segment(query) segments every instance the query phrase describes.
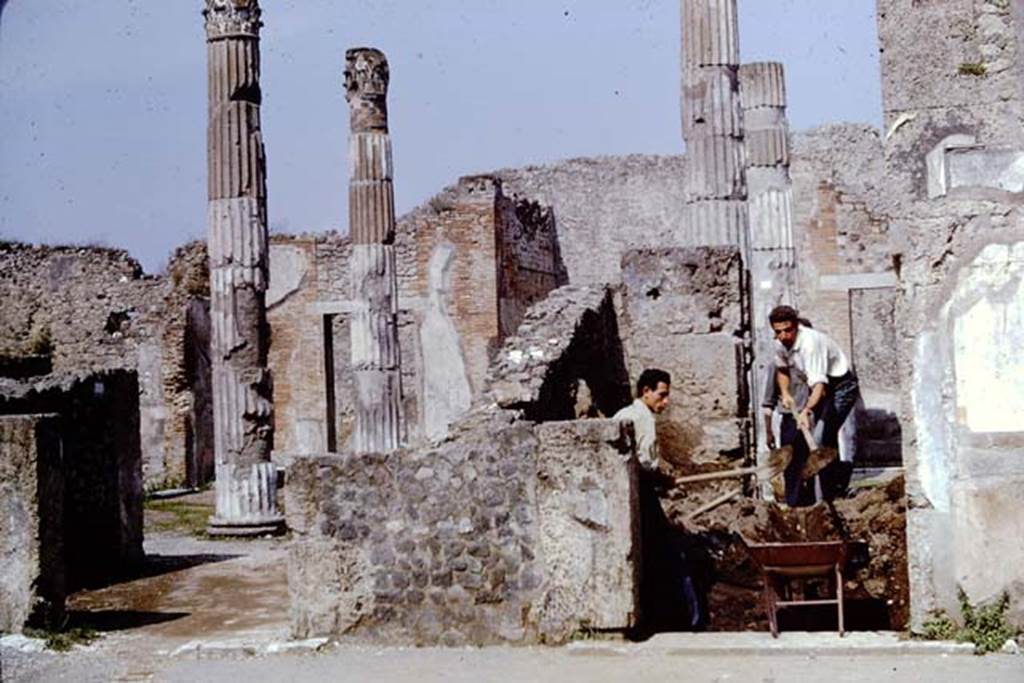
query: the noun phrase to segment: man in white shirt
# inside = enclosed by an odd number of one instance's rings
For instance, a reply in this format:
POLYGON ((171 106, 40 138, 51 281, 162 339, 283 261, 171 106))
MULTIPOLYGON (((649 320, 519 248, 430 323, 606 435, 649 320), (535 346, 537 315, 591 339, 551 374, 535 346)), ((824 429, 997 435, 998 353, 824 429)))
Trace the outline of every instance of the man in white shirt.
MULTIPOLYGON (((839 430, 859 398, 859 386, 846 355, 835 341, 823 333, 800 324, 798 312, 790 306, 776 306, 769 314, 769 319, 776 341, 776 378, 783 406, 795 412, 798 427, 809 428, 813 419, 823 423, 820 445, 837 449, 839 430), (810 394, 802 407, 798 406, 790 390, 794 379, 799 379, 810 388, 810 394)), ((846 488, 845 473, 839 471, 847 466, 841 463, 834 463, 821 472, 822 492, 829 500, 846 488)))
POLYGON ((669 373, 659 369, 646 369, 641 374, 637 383, 637 395, 632 404, 620 410, 612 418, 616 420, 632 420, 634 427, 634 431, 637 443, 637 454, 641 467, 648 471, 656 471, 658 467, 658 456, 655 415, 663 412, 668 407, 671 381, 669 373))
POLYGON ((687 536, 669 523, 660 504, 657 489, 674 483, 668 475, 660 471, 655 416, 668 408, 671 380, 668 372, 653 368, 644 370, 637 381, 635 401, 612 416, 616 420, 629 420, 633 422, 641 471, 640 484, 641 521, 643 543, 650 549, 644 551, 643 576, 641 580, 642 610, 646 615, 643 620, 657 623, 665 620, 692 630, 706 630, 709 621, 706 603, 706 590, 699 586, 694 574, 687 536), (667 586, 669 593, 662 593, 667 586))

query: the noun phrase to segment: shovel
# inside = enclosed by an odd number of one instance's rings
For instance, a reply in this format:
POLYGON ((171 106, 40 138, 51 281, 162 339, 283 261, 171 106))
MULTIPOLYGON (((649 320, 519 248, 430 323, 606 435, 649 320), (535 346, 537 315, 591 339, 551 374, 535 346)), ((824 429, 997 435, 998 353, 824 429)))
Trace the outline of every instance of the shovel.
POLYGON ((793 454, 792 447, 785 446, 770 451, 768 461, 763 465, 708 472, 680 477, 674 480, 676 484, 681 484, 715 480, 756 474, 760 475, 765 474, 769 477, 773 477, 783 472, 790 462, 793 454))
POLYGON ((829 447, 819 447, 814 437, 809 428, 801 426, 800 430, 808 446, 809 452, 807 459, 801 471, 800 476, 801 480, 808 480, 814 477, 827 466, 838 458, 838 449, 829 447))

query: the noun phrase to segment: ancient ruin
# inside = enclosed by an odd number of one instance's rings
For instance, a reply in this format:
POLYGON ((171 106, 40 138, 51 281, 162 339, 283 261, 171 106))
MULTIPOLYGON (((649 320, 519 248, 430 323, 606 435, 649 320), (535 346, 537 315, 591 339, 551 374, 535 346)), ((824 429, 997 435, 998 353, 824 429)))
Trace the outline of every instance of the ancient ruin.
POLYGON ((401 402, 401 354, 397 330, 398 294, 394 243, 395 227, 392 150, 388 127, 386 99, 389 77, 387 60, 382 52, 372 49, 351 49, 346 54, 345 87, 351 116, 350 156, 349 221, 352 244, 351 267, 353 310, 351 329, 351 359, 355 383, 355 423, 352 448, 358 453, 391 452, 403 441, 401 402))
MULTIPOLYGON (((5 561, 0 630, 57 618, 70 591, 109 579, 141 558, 143 491, 217 482, 213 535, 259 535, 288 529, 288 611, 292 636, 403 644, 559 643, 601 630, 632 638, 679 626, 656 609, 674 604, 673 586, 644 572, 659 558, 640 510, 641 491, 654 493, 673 541, 685 548, 713 630, 765 629, 760 580, 745 546, 752 542, 844 541, 853 549, 845 582, 848 628, 920 632, 940 612, 959 619, 958 590, 974 605, 1010 596, 1009 621, 1024 626, 1023 466, 1024 370, 1021 365, 1024 262, 1024 11, 999 2, 877 0, 885 127, 845 123, 792 132, 781 62, 740 63, 736 0, 681 1, 683 155, 591 158, 462 176, 405 216, 395 216, 386 57, 373 47, 346 51, 345 86, 350 121, 348 234, 267 235, 266 172, 260 125, 260 7, 255 0, 206 0, 209 65, 209 241, 180 248, 163 276, 149 276, 123 251, 0 243, 0 371, 0 493, 9 513, 0 527, 0 555, 5 561), (851 489, 833 503, 785 510, 760 474, 712 478, 767 459, 758 406, 773 348, 766 313, 778 303, 792 303, 841 345, 860 375, 862 401, 843 429, 842 457, 854 467, 851 489), (644 483, 631 424, 608 419, 631 401, 638 374, 651 366, 671 372, 675 399, 657 419, 662 481, 644 483), (697 474, 712 477, 683 485, 674 479, 697 474)), ((788 619, 790 628, 833 628, 831 612, 788 619)))
POLYGON ((259 37, 261 11, 256 0, 244 2, 208 0, 205 15, 209 63, 208 208, 210 275, 210 347, 217 498, 217 511, 210 523, 210 533, 257 535, 282 529, 283 519, 276 507, 276 468, 270 461, 273 433, 270 371, 267 367, 269 328, 266 321, 265 296, 268 281, 265 158, 260 126, 259 37))

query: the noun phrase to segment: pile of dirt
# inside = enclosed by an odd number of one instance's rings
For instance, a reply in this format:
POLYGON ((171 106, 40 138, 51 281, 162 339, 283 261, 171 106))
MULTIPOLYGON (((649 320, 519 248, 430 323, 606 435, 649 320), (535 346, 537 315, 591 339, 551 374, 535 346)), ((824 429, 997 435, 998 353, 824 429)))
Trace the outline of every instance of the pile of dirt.
POLYGON ((902 630, 906 626, 909 615, 909 584, 907 570, 905 523, 906 510, 903 478, 899 477, 882 485, 857 490, 831 504, 820 503, 812 507, 790 509, 771 502, 739 497, 693 519, 687 517, 710 492, 674 492, 661 500, 669 521, 704 550, 705 566, 702 572, 711 618, 710 629, 720 631, 760 630, 766 628, 760 572, 748 554, 744 541, 755 543, 842 540, 863 542, 848 564, 844 589, 848 614, 862 615, 860 627, 902 630))

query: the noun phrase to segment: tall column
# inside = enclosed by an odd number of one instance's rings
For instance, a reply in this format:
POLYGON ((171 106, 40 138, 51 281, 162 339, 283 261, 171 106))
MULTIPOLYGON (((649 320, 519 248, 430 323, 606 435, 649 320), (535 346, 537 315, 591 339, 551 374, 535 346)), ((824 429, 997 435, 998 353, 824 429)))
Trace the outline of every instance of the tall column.
MULTIPOLYGON (((781 62, 743 64, 739 69, 740 88, 745 130, 746 162, 751 250, 750 268, 752 285, 751 317, 755 340, 752 384, 758 401, 763 392, 767 367, 773 356, 773 343, 769 330, 768 315, 772 308, 781 304, 794 304, 796 296, 796 265, 793 242, 792 187, 789 171, 789 152, 784 71, 781 62)), ((763 462, 768 455, 761 435, 765 432, 760 411, 754 414, 757 425, 755 430, 760 446, 758 453, 759 462, 763 462)))
POLYGON ((388 131, 386 99, 389 76, 387 60, 381 51, 370 48, 354 48, 346 52, 345 87, 350 109, 351 130, 349 152, 350 179, 349 198, 350 235, 352 242, 351 266, 353 311, 351 326, 351 356, 356 388, 355 423, 352 446, 354 452, 389 452, 398 448, 404 438, 401 408, 401 366, 397 325, 397 278, 394 246, 395 230, 392 153, 388 131))
POLYGON ((682 126, 687 152, 685 191, 687 201, 684 243, 695 245, 738 245, 746 258, 748 248, 746 193, 744 173, 744 129, 738 89, 738 30, 736 0, 682 0, 682 71, 683 77, 682 126))
POLYGON ((260 123, 259 44, 260 14, 258 0, 207 0, 204 14, 207 37, 209 92, 208 144, 208 211, 211 305, 211 352, 216 472, 216 511, 207 529, 213 535, 256 535, 283 531, 285 522, 276 505, 276 469, 270 461, 273 434, 271 380, 267 365, 269 337, 265 306, 268 266, 265 160, 260 123))

